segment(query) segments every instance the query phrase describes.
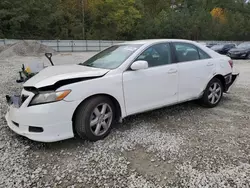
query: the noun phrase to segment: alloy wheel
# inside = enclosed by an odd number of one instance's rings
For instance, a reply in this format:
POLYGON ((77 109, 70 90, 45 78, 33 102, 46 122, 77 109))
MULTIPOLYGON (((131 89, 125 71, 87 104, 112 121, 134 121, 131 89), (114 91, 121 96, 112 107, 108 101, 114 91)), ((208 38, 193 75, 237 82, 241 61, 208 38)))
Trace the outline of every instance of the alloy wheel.
POLYGON ((221 97, 222 93, 222 89, 219 83, 216 82, 212 84, 209 89, 208 99, 211 104, 215 104, 218 103, 221 97))
POLYGON ((102 103, 95 107, 91 115, 90 120, 90 127, 93 134, 97 136, 101 136, 106 133, 109 129, 112 123, 113 117, 113 113, 112 109, 109 104, 105 103, 102 103))

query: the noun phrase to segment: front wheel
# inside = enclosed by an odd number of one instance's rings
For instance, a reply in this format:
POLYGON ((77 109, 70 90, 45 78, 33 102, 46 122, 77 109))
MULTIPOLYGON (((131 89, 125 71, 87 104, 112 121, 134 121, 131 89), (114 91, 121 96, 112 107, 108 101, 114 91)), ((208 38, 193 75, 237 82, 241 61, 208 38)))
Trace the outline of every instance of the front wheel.
POLYGON ((95 141, 100 140, 106 137, 110 132, 115 117, 114 112, 115 114, 114 106, 111 100, 108 98, 104 96, 98 96, 96 97, 88 100, 79 106, 76 113, 74 120, 74 127, 77 133, 81 138, 86 139, 91 141, 95 141))
POLYGON ((201 102, 205 107, 212 108, 218 105, 222 98, 223 94, 223 88, 222 84, 220 80, 216 78, 213 78, 208 84, 206 89, 205 90, 202 99, 201 97, 201 102))

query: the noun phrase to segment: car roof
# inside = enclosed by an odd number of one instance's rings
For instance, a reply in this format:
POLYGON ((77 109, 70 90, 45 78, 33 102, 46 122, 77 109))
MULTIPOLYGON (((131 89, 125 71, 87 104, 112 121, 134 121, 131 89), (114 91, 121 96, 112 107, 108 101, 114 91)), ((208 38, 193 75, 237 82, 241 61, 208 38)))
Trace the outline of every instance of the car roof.
POLYGON ((234 43, 221 43, 219 44, 214 45, 217 46, 221 46, 230 45, 234 43))
POLYGON ((239 43, 242 44, 250 44, 250 42, 248 41, 246 42, 239 43))
POLYGON ((196 45, 197 46, 203 50, 207 53, 212 57, 216 57, 221 56, 221 55, 215 52, 211 49, 207 48, 206 46, 195 41, 180 39, 145 39, 147 40, 143 40, 127 41, 122 43, 114 44, 117 45, 134 45, 138 44, 144 46, 149 46, 157 43, 166 42, 184 42, 196 45))
POLYGON ((190 40, 176 39, 145 39, 147 40, 143 40, 127 41, 119 44, 143 44, 141 45, 148 44, 152 44, 160 42, 187 42, 191 43, 195 42, 190 40))

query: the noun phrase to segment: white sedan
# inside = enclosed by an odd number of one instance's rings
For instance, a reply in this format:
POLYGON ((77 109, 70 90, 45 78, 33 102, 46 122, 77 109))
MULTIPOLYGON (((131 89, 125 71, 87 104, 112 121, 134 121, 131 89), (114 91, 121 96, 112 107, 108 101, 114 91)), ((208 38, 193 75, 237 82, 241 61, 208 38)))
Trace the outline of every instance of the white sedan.
POLYGON ((84 139, 95 141, 102 139, 109 134, 113 124, 130 115, 140 113, 151 110, 192 100, 199 100, 201 104, 207 107, 214 107, 218 105, 224 93, 229 91, 239 74, 233 74, 233 62, 229 57, 223 56, 204 46, 195 42, 186 40, 148 40, 127 42, 115 45, 101 52, 84 62, 76 65, 72 65, 48 67, 24 83, 21 95, 11 97, 9 109, 6 115, 6 119, 9 127, 18 134, 22 135, 32 140, 44 142, 52 142, 71 138, 77 135, 84 139))

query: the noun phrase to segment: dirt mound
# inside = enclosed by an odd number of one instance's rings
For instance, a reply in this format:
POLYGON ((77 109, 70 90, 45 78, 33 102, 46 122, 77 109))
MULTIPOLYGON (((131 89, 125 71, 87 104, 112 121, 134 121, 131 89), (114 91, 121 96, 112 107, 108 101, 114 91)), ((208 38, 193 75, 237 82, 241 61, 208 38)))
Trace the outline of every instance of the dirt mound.
POLYGON ((19 42, 14 44, 10 46, 6 47, 2 50, 2 53, 0 50, 0 58, 5 58, 13 56, 39 56, 44 55, 44 53, 48 52, 52 53, 56 53, 56 51, 50 47, 47 46, 40 43, 36 41, 21 41, 19 42))

